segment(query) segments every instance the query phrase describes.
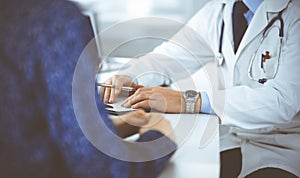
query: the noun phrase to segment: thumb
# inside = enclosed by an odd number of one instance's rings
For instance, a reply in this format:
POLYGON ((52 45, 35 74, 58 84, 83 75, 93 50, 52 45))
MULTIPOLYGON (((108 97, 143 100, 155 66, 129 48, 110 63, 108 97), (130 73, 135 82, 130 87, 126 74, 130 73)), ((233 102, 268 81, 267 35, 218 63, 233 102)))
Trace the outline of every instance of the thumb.
POLYGON ((132 82, 131 87, 132 87, 136 89, 141 88, 145 87, 142 85, 140 85, 133 83, 132 82))

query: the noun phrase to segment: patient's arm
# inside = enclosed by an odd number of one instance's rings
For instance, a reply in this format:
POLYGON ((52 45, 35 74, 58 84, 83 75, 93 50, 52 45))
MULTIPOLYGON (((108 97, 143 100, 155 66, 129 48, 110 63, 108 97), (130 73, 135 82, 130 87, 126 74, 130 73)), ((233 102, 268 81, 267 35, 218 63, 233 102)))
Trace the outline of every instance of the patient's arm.
POLYGON ((143 134, 148 131, 156 131, 160 132, 168 137, 172 140, 175 141, 175 140, 170 123, 164 118, 162 114, 148 113, 149 114, 145 113, 146 112, 142 110, 138 110, 138 111, 131 112, 124 115, 119 116, 119 117, 112 120, 113 124, 114 125, 118 135, 123 138, 125 138, 134 134, 138 133, 142 135, 143 134))

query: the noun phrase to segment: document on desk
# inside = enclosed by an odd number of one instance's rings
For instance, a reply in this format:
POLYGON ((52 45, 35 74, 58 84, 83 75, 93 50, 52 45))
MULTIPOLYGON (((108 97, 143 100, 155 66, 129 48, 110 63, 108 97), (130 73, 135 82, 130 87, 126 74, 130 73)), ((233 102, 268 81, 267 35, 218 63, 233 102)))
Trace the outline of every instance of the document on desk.
POLYGON ((105 102, 106 109, 108 113, 109 114, 116 115, 120 115, 133 111, 138 110, 136 109, 130 108, 126 108, 122 106, 122 102, 127 98, 124 97, 120 97, 122 98, 118 98, 118 101, 112 104, 106 103, 105 102))

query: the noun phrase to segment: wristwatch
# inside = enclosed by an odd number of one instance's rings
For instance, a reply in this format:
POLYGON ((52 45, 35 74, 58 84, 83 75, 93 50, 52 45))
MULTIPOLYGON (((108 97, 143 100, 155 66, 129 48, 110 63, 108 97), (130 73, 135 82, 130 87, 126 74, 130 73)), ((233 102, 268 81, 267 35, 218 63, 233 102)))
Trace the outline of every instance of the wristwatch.
POLYGON ((195 113, 195 106, 197 101, 199 97, 199 95, 197 91, 192 90, 188 90, 186 91, 185 91, 183 96, 185 101, 186 114, 187 113, 195 113))

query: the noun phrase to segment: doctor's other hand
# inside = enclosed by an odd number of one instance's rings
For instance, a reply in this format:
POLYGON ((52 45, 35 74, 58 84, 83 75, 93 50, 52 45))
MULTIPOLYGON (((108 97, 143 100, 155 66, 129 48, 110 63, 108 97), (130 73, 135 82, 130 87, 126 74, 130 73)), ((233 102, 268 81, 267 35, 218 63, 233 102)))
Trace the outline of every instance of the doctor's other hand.
POLYGON ((117 98, 121 92, 123 86, 128 86, 133 88, 136 89, 143 87, 143 86, 135 84, 129 76, 119 75, 114 75, 104 82, 107 84, 109 84, 113 86, 114 87, 101 87, 101 92, 100 90, 101 95, 101 99, 102 99, 104 103, 112 103, 116 102, 117 98))
POLYGON ((163 87, 151 87, 149 88, 140 88, 132 95, 125 100, 122 104, 123 107, 138 109, 139 108, 152 109, 163 112, 170 113, 181 113, 185 111, 183 99, 183 94, 182 92, 163 87))

